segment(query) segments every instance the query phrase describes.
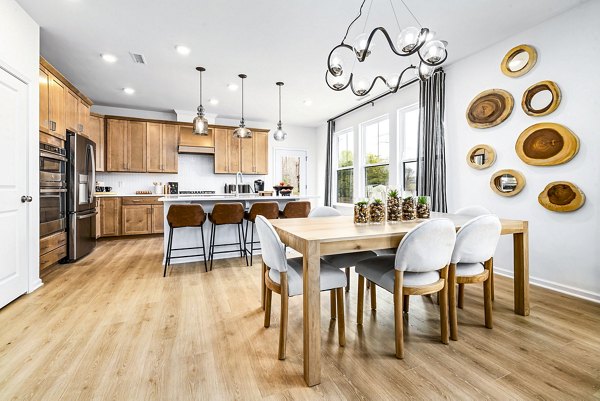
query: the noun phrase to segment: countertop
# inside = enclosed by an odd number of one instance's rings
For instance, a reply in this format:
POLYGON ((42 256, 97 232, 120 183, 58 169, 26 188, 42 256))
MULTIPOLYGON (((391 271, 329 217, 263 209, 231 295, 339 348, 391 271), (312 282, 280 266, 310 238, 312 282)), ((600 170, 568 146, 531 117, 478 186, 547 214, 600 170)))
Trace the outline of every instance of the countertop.
POLYGON ((98 192, 93 195, 96 197, 102 198, 113 197, 161 197, 166 195, 164 194, 137 194, 133 193, 133 194, 111 193, 106 193, 98 192))
POLYGON ((216 201, 225 200, 254 201, 269 200, 280 201, 304 199, 316 199, 320 197, 316 196, 305 196, 301 195, 281 196, 260 196, 253 194, 248 194, 237 196, 230 194, 219 194, 197 195, 192 194, 188 195, 167 195, 159 199, 159 201, 168 202, 178 202, 201 201, 216 201))

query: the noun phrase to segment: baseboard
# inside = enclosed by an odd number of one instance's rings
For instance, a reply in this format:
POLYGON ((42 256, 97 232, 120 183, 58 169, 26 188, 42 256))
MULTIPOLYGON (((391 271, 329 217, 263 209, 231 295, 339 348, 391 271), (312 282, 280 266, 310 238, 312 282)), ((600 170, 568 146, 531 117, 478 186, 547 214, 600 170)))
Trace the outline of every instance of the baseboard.
MULTIPOLYGON (((530 276, 530 284, 548 289, 568 295, 597 303, 600 303, 600 294, 561 284, 547 280, 530 276)), ((514 277, 514 271, 504 269, 494 266, 494 272, 500 275, 512 278, 514 277)))
POLYGON ((28 289, 27 293, 31 293, 33 292, 42 286, 43 286, 43 283, 41 279, 39 278, 37 278, 34 282, 30 284, 28 289))

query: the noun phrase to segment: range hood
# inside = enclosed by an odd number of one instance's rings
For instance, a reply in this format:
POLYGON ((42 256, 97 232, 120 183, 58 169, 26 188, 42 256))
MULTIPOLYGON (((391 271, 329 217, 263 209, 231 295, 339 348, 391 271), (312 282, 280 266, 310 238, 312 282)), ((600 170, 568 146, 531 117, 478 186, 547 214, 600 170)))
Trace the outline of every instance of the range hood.
POLYGON ((183 154, 215 154, 213 129, 209 127, 208 134, 205 136, 193 134, 193 130, 192 126, 182 125, 179 128, 179 140, 178 153, 183 154))

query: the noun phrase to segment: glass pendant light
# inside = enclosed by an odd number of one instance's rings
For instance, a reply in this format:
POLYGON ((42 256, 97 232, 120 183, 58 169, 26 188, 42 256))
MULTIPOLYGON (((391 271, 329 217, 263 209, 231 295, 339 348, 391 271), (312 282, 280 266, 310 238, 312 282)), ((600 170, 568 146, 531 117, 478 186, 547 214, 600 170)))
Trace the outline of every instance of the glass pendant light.
POLYGON ((248 77, 244 74, 237 75, 242 79, 241 92, 242 100, 241 117, 240 124, 238 128, 234 130, 233 135, 234 138, 252 138, 252 131, 245 127, 244 114, 244 79, 248 77))
POLYGON ((200 77, 199 94, 200 92, 200 104, 197 109, 197 115, 193 121, 193 134, 206 136, 208 133, 208 122, 204 115, 204 108, 202 104, 202 72, 205 71, 205 68, 200 66, 195 69, 199 71, 200 77))
POLYGON ((281 87, 285 84, 282 82, 277 82, 276 84, 279 88, 279 120, 277 124, 277 128, 273 131, 273 138, 277 141, 282 141, 286 139, 287 133, 282 129, 281 114, 281 87))

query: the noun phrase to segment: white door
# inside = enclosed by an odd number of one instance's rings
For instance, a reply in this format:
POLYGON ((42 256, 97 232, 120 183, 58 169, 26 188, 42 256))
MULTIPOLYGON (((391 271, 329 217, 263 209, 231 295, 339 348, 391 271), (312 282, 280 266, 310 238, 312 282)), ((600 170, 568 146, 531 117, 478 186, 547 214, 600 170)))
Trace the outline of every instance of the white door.
POLYGON ((293 193, 295 195, 306 195, 307 191, 307 173, 306 169, 307 157, 307 150, 297 150, 276 148, 274 156, 275 161, 275 165, 273 181, 273 185, 277 185, 281 182, 294 186, 293 193))
POLYGON ((28 257, 27 252, 28 230, 28 221, 27 214, 30 203, 21 201, 21 196, 27 196, 28 180, 27 150, 28 134, 28 104, 27 85, 0 67, 0 142, 2 149, 0 160, 0 308, 28 291, 28 257))

